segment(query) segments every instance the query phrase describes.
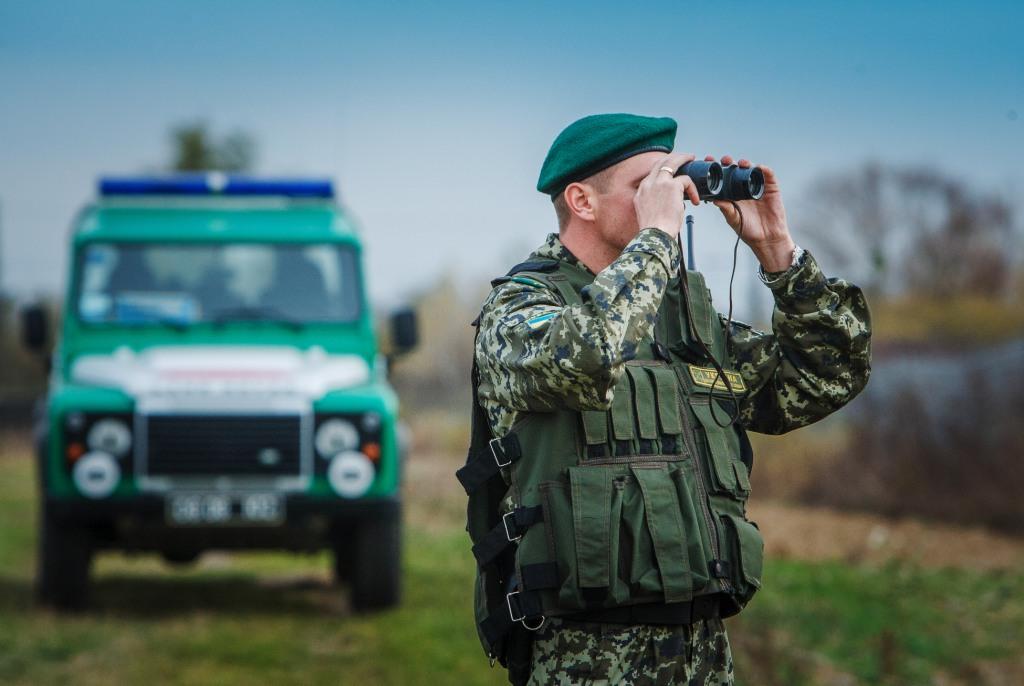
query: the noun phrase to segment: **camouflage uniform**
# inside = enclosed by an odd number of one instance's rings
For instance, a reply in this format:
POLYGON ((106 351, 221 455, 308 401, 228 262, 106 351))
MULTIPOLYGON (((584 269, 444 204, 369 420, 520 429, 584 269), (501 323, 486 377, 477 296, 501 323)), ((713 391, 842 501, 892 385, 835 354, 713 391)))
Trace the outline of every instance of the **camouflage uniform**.
MULTIPOLYGON (((612 388, 624 372, 624 364, 635 357, 638 343, 652 331, 668 282, 679 269, 680 253, 677 242, 659 229, 644 229, 627 245, 619 257, 582 290, 582 305, 564 305, 557 293, 527 276, 517 276, 495 287, 483 305, 475 353, 480 372, 479 397, 495 437, 504 436, 524 411, 608 409, 612 399, 612 388)), ((870 371, 870 318, 861 290, 842 280, 825 278, 812 256, 804 251, 791 269, 763 277, 776 300, 771 333, 761 333, 739 323, 733 323, 728 355, 750 391, 740 405, 740 421, 747 430, 776 434, 813 423, 843 405, 864 387, 870 371)), ((721 619, 684 626, 616 626, 549 619, 534 645, 532 683, 605 683, 731 683, 731 655, 721 619)), ((586 269, 552 233, 532 257, 565 260, 586 269)))
POLYGON ((660 686, 668 684, 689 684, 695 686, 708 686, 733 683, 733 664, 727 636, 721 619, 701 620, 688 625, 670 626, 632 626, 565 621, 550 618, 536 635, 533 649, 533 668, 529 682, 531 686, 599 684, 629 684, 637 686, 660 686))
MULTIPOLYGON (((514 423, 518 411, 544 411, 559 408, 606 409, 611 401, 609 390, 623 373, 623 363, 634 356, 637 343, 650 332, 671 274, 676 272, 680 253, 677 243, 659 229, 645 229, 583 291, 584 305, 563 307, 559 295, 527 277, 516 277, 492 290, 483 307, 476 353, 481 375, 479 394, 495 436, 503 436, 514 423)), ((839 279, 826 280, 813 257, 805 251, 798 265, 768 281, 777 301, 770 334, 734 322, 729 353, 750 392, 741 408, 741 420, 746 429, 776 435, 812 423, 839 408, 865 385, 870 367, 870 326, 867 305, 859 288, 839 279)), ((533 256, 580 263, 552 233, 533 256)))

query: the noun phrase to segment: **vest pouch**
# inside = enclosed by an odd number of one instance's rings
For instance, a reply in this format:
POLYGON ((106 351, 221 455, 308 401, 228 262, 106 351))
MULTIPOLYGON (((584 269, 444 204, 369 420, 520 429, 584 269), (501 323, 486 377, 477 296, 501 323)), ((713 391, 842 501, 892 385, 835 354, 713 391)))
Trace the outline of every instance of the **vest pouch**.
POLYGON ((749 494, 750 487, 745 468, 740 459, 740 448, 739 437, 734 426, 721 427, 718 422, 727 422, 729 417, 723 408, 716 407, 714 413, 705 398, 690 398, 690 405, 702 428, 710 459, 716 489, 744 498, 749 494), (744 476, 741 482, 734 464, 743 468, 744 476))
POLYGON ((614 387, 613 398, 609 414, 615 455, 638 455, 638 444, 636 440, 637 435, 634 418, 634 408, 632 386, 629 375, 623 375, 614 387))
POLYGON ((711 533, 709 529, 709 523, 696 503, 696 499, 702 496, 697 485, 699 477, 696 475, 692 459, 678 464, 678 468, 670 472, 675 485, 682 515, 684 530, 684 539, 687 547, 690 565, 693 575, 694 591, 701 591, 711 579, 707 561, 714 558, 711 542, 711 533))
POLYGON ((643 368, 652 384, 655 397, 656 413, 660 432, 664 437, 669 437, 680 447, 683 428, 679 395, 678 381, 674 371, 668 366, 647 366, 643 368))
POLYGON ((630 589, 619 577, 619 557, 620 521, 623 499, 623 467, 569 466, 569 480, 544 482, 539 485, 544 516, 544 526, 533 526, 523 540, 519 552, 521 564, 555 560, 563 583, 558 590, 558 607, 567 610, 592 609, 625 602, 630 599, 630 589), (546 531, 547 549, 545 554, 540 554, 539 539, 527 540, 540 528, 546 531))
MULTIPOLYGON (((684 513, 674 481, 668 472, 668 465, 664 463, 632 464, 630 468, 643 497, 644 519, 652 546, 664 601, 668 603, 691 600, 694 588, 706 584, 706 572, 700 583, 695 583, 695 575, 691 565, 689 541, 687 536, 684 513)), ((699 565, 704 560, 696 560, 699 565)))
POLYGON ((583 433, 582 433, 585 443, 585 454, 587 459, 592 459, 610 456, 608 428, 608 414, 601 410, 588 410, 580 412, 583 433))
POLYGON ((568 468, 569 482, 553 482, 539 484, 545 524, 530 528, 519 549, 520 564, 539 562, 538 534, 541 529, 547 530, 548 551, 541 558, 557 562, 562 583, 558 593, 558 607, 567 610, 582 610, 641 602, 674 602, 692 599, 694 590, 704 587, 708 580, 705 546, 690 498, 681 501, 676 481, 664 462, 640 464, 596 466, 582 465, 568 468))
POLYGON ((630 381, 639 447, 638 454, 643 455, 657 455, 661 453, 658 426, 656 392, 653 382, 642 366, 627 363, 625 370, 630 381))
POLYGON ((619 530, 619 575, 628 587, 630 596, 661 596, 662 586, 654 552, 654 546, 647 522, 647 511, 643 492, 628 466, 617 479, 616 485, 621 495, 620 517, 617 523, 619 530))
POLYGON ((739 516, 726 514, 721 517, 725 523, 733 558, 732 580, 737 589, 737 600, 744 606, 760 587, 762 582, 763 554, 764 540, 755 524, 739 516))

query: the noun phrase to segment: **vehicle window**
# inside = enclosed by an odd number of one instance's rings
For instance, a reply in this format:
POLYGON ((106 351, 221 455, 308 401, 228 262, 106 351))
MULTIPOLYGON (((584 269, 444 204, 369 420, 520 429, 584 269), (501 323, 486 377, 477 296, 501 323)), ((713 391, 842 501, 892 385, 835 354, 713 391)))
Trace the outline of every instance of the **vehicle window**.
POLYGON ((156 323, 187 324, 239 320, 278 320, 296 323, 353 321, 359 317, 360 298, 357 266, 353 250, 343 246, 324 244, 257 244, 251 243, 158 245, 154 244, 87 244, 80 253, 77 312, 80 319, 89 323, 139 324, 156 323))

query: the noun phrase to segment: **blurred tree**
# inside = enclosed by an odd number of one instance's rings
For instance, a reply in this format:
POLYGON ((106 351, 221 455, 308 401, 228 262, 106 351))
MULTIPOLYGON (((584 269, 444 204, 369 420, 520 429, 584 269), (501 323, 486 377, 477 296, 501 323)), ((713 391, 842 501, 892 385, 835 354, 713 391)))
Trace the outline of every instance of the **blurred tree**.
POLYGON ((217 170, 235 172, 252 170, 256 157, 256 145, 254 139, 243 131, 234 131, 223 136, 218 140, 209 132, 205 123, 198 122, 176 126, 171 132, 173 161, 170 168, 175 171, 194 171, 217 170))
POLYGON ((889 204, 893 199, 882 179, 889 172, 877 162, 868 162, 862 168, 819 178, 811 187, 801 213, 803 220, 800 233, 810 236, 812 249, 819 247, 843 268, 859 271, 859 284, 870 292, 877 293, 885 289, 893 240, 889 218, 893 213, 889 204))
POLYGON ((911 215, 914 248, 903 257, 903 273, 907 289, 914 294, 943 298, 959 294, 994 296, 1003 295, 1011 283, 1013 254, 1009 249, 1014 230, 1012 210, 1006 200, 998 196, 974 194, 961 184, 931 171, 905 172, 899 177, 908 197, 919 198, 922 204, 911 215))
POLYGON ((822 250, 872 295, 903 290, 916 295, 944 297, 957 293, 989 296, 1004 293, 1010 284, 1016 256, 1009 249, 1014 233, 1013 214, 1007 201, 998 195, 978 193, 958 180, 928 168, 902 168, 870 162, 857 169, 819 178, 798 208, 801 236, 807 236, 809 248, 822 250))

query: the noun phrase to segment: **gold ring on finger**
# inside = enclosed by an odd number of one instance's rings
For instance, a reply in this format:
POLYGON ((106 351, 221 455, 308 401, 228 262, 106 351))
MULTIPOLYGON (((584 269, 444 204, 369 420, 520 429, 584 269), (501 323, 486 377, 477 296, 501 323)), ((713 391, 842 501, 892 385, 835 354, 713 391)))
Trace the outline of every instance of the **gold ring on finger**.
POLYGON ((676 171, 676 170, 671 167, 665 166, 663 166, 658 170, 661 171, 667 172, 674 175, 676 171))

